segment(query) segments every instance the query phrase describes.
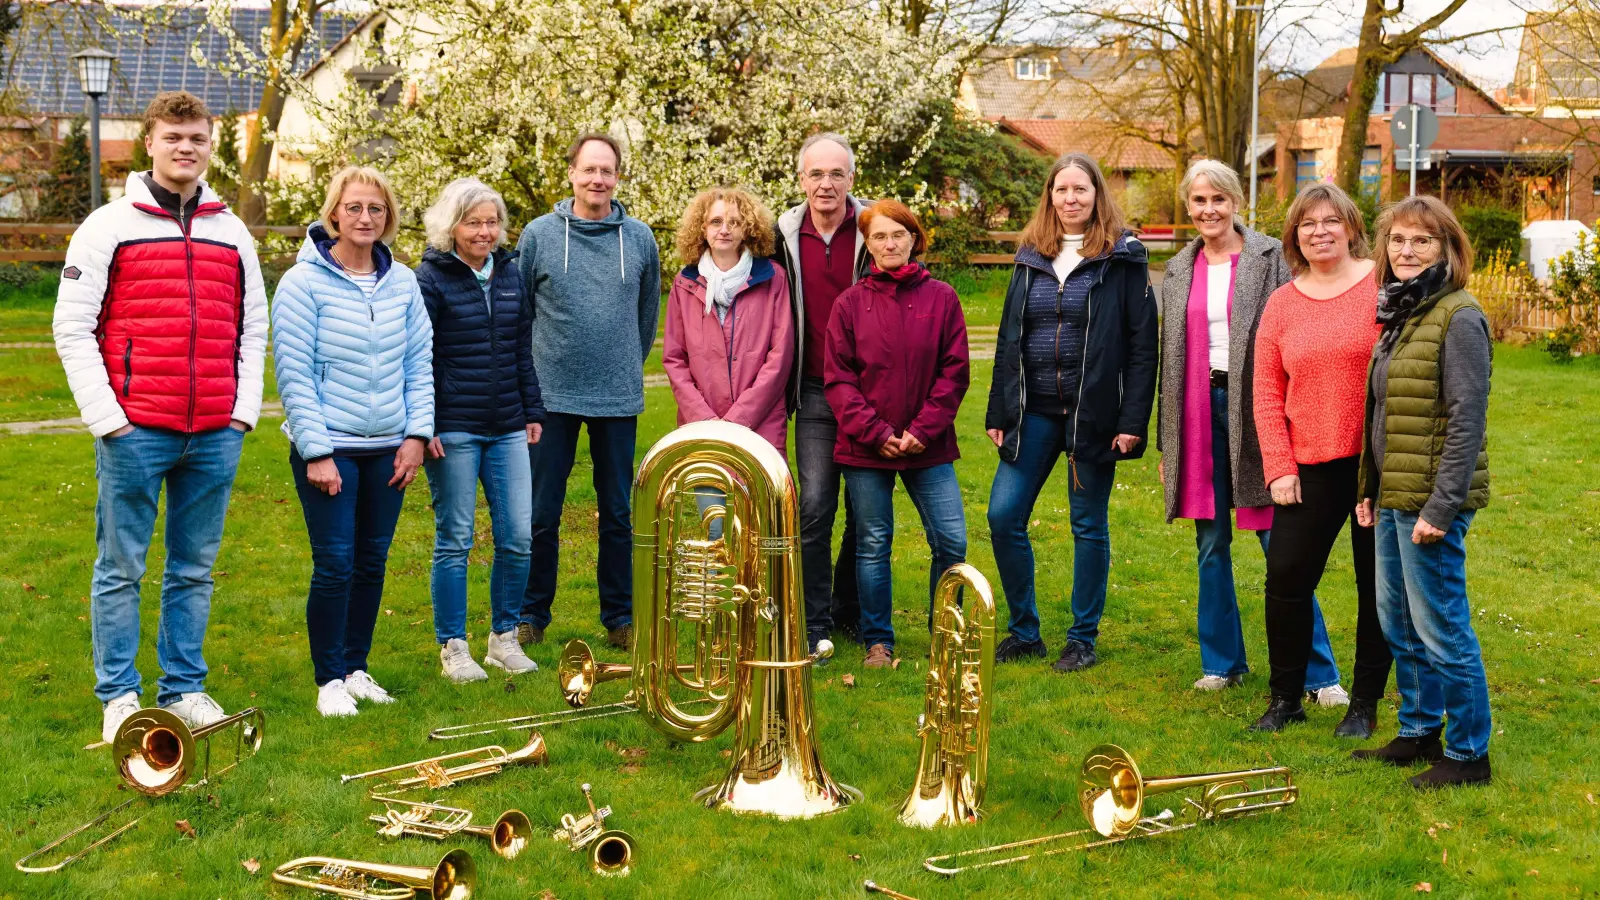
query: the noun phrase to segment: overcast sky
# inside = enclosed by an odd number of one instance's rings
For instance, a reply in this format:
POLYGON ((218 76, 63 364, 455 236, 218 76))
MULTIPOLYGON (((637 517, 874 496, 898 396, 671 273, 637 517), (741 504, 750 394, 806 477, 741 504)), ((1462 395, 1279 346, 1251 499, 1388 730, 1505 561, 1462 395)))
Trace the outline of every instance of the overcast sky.
MULTIPOLYGON (((1505 86, 1512 80, 1521 33, 1520 26, 1527 11, 1551 8, 1549 0, 1469 0, 1449 21, 1441 32, 1449 37, 1499 28, 1510 29, 1503 33, 1475 38, 1466 42, 1436 48, 1441 55, 1488 90, 1505 86)), ((1359 20, 1354 12, 1344 15, 1328 9, 1313 15, 1307 29, 1316 41, 1303 41, 1286 54, 1293 65, 1302 69, 1312 67, 1336 49, 1355 45, 1359 20)), ((1410 0, 1405 5, 1407 16, 1412 22, 1421 21, 1447 5, 1449 0, 1410 0)), ((1336 6, 1359 9, 1360 3, 1342 0, 1336 6)), ((1269 9, 1279 5, 1267 0, 1269 9)), ((1274 53, 1284 52, 1274 46, 1274 53)))

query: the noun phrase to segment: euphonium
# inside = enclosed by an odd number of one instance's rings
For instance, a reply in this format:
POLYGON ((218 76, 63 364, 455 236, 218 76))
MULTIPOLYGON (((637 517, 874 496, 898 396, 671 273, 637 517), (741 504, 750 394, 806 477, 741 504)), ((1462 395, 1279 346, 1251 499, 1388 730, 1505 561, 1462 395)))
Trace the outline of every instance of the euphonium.
POLYGON ((456 849, 446 854, 435 866, 400 866, 316 856, 295 859, 278 866, 271 875, 274 882, 358 900, 408 900, 421 894, 439 900, 470 900, 476 889, 476 867, 466 850, 456 849))
POLYGON ((927 858, 923 867, 938 874, 953 875, 973 869, 995 867, 1142 838, 1178 833, 1205 822, 1268 812, 1297 803, 1298 791, 1289 768, 1281 766, 1237 771, 1145 779, 1128 753, 1118 746, 1107 744, 1094 747, 1082 764, 1079 789, 1080 806, 1091 827, 1074 831, 927 858), (1142 815, 1145 796, 1195 787, 1206 787, 1199 800, 1187 797, 1180 816, 1166 809, 1153 816, 1142 815), (1002 857, 1003 852, 1036 847, 1049 848, 1002 857), (978 859, 960 866, 949 865, 952 861, 978 859))
POLYGON ((379 834, 386 837, 398 837, 406 834, 441 840, 459 834, 467 834, 487 839, 494 853, 506 859, 514 859, 530 842, 533 834, 531 820, 519 810, 513 809, 503 812, 491 826, 478 826, 470 824, 474 814, 465 809, 400 798, 374 795, 371 799, 385 804, 385 813, 368 816, 370 821, 380 823, 379 834))
POLYGON ((994 664, 995 607, 989 582, 976 568, 963 563, 951 567, 941 577, 935 589, 931 640, 923 712, 917 723, 922 743, 916 782, 898 817, 906 826, 929 827, 977 822, 985 792, 994 664), (965 587, 970 603, 965 614, 959 602, 965 587))
POLYGON ((646 720, 669 738, 701 742, 738 723, 729 775, 697 795, 711 808, 789 818, 809 817, 842 809, 858 795, 834 781, 823 767, 815 737, 810 671, 815 659, 833 652, 827 642, 812 656, 806 652, 795 488, 784 457, 756 432, 728 422, 704 421, 682 426, 659 440, 642 460, 634 484, 634 664, 630 671, 634 698, 646 720), (670 693, 674 685, 714 702, 706 713, 688 712, 670 693), (680 631, 695 650, 687 675, 678 662, 680 631))
MULTIPOLYGON (((259 708, 251 707, 192 731, 178 716, 162 708, 143 708, 128 717, 119 728, 111 744, 113 765, 124 785, 149 797, 162 797, 181 788, 190 789, 204 785, 258 752, 263 741, 265 716, 259 708), (230 729, 234 731, 232 759, 227 765, 212 771, 212 737, 230 729), (203 740, 203 755, 198 749, 203 740)), ((31 874, 56 872, 131 829, 139 820, 138 816, 109 829, 79 850, 48 866, 33 866, 32 861, 126 810, 135 800, 127 800, 16 861, 17 870, 31 874)))
POLYGON ((567 842, 571 851, 576 852, 587 848, 591 870, 598 874, 608 876, 627 876, 631 871, 631 864, 635 850, 635 844, 631 836, 624 831, 605 828, 604 821, 612 812, 610 806, 596 808, 589 783, 581 786, 590 812, 580 818, 569 813, 562 816, 562 827, 553 833, 554 840, 567 842))
POLYGON ((548 753, 541 734, 534 732, 525 746, 511 753, 497 744, 350 775, 340 775, 341 783, 409 770, 416 775, 383 782, 373 793, 405 791, 420 787, 441 788, 466 780, 493 775, 512 765, 542 766, 548 764, 548 753), (444 763, 458 760, 467 761, 452 767, 444 767, 444 763))

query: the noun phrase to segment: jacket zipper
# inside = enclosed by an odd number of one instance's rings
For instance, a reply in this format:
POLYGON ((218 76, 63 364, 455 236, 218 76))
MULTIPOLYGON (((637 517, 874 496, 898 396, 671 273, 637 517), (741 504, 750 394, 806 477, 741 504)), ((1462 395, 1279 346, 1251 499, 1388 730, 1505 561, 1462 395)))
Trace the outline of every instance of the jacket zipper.
POLYGON ((189 340, 189 400, 186 416, 187 432, 193 433, 197 388, 196 365, 198 330, 198 316, 194 269, 194 257, 191 236, 192 219, 187 221, 180 216, 178 221, 184 237, 186 254, 186 275, 189 291, 189 305, 191 330, 189 340))
MULTIPOLYGON (((1068 449, 1068 460, 1072 486, 1082 490, 1082 484, 1077 475, 1075 463, 1076 442, 1078 431, 1078 422, 1083 402, 1092 315, 1092 303, 1093 289, 1100 283, 1098 278, 1086 293, 1085 302, 1084 343, 1080 368, 1080 378, 1077 392, 1078 396, 1074 408, 1071 442, 1068 449)), ((1105 265, 1101 269, 1100 278, 1104 277, 1105 265)))
POLYGON ((1066 400, 1061 380, 1060 351, 1063 322, 1062 304, 1065 286, 1065 278, 1059 282, 1056 297, 1056 306, 1057 324, 1054 354, 1058 395, 1058 400, 1064 404, 1066 400))
POLYGON ((123 395, 125 398, 129 396, 131 391, 132 371, 131 363, 132 357, 132 339, 129 338, 125 347, 124 359, 125 369, 125 378, 123 390, 123 395))

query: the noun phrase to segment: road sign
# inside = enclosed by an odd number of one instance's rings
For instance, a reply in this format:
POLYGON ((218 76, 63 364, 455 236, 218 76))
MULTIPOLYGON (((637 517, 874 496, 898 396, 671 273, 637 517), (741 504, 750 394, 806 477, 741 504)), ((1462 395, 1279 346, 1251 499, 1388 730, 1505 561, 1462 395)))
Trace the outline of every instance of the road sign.
POLYGON ((1391 137, 1396 149, 1405 148, 1410 175, 1410 196, 1416 196, 1416 173, 1418 166, 1418 152, 1431 146, 1439 134, 1439 124, 1437 116, 1431 109, 1415 104, 1410 104, 1394 111, 1390 126, 1391 137))

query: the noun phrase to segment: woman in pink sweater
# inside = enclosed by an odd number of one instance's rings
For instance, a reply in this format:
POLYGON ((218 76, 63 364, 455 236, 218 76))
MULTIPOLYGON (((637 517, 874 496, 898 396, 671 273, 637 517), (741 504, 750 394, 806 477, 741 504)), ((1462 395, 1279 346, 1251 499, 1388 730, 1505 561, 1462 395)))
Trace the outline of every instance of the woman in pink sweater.
MULTIPOLYGON (((685 265, 675 278, 667 301, 663 362, 678 408, 677 424, 717 419, 745 426, 769 441, 782 455, 786 442, 786 386, 794 361, 789 289, 782 270, 767 257, 774 251, 773 216, 751 195, 735 188, 715 188, 697 194, 686 210, 676 236, 677 251, 685 265)), ((722 498, 707 488, 700 499, 702 509, 722 498)), ((720 519, 712 525, 712 539, 720 537, 720 519)))
POLYGON ((1283 240, 1284 254, 1297 277, 1273 293, 1263 314, 1256 339, 1253 407, 1266 482, 1276 509, 1267 557, 1266 614, 1272 700, 1252 730, 1274 732, 1306 718, 1302 703, 1314 624, 1313 597, 1344 521, 1349 520, 1358 596, 1357 647, 1349 710, 1335 732, 1341 736, 1370 737, 1390 666, 1390 655, 1376 615, 1373 531, 1355 523, 1352 513, 1362 435, 1367 365, 1380 328, 1376 321, 1377 296, 1361 213, 1349 196, 1332 184, 1318 183, 1303 189, 1288 210, 1283 240))

